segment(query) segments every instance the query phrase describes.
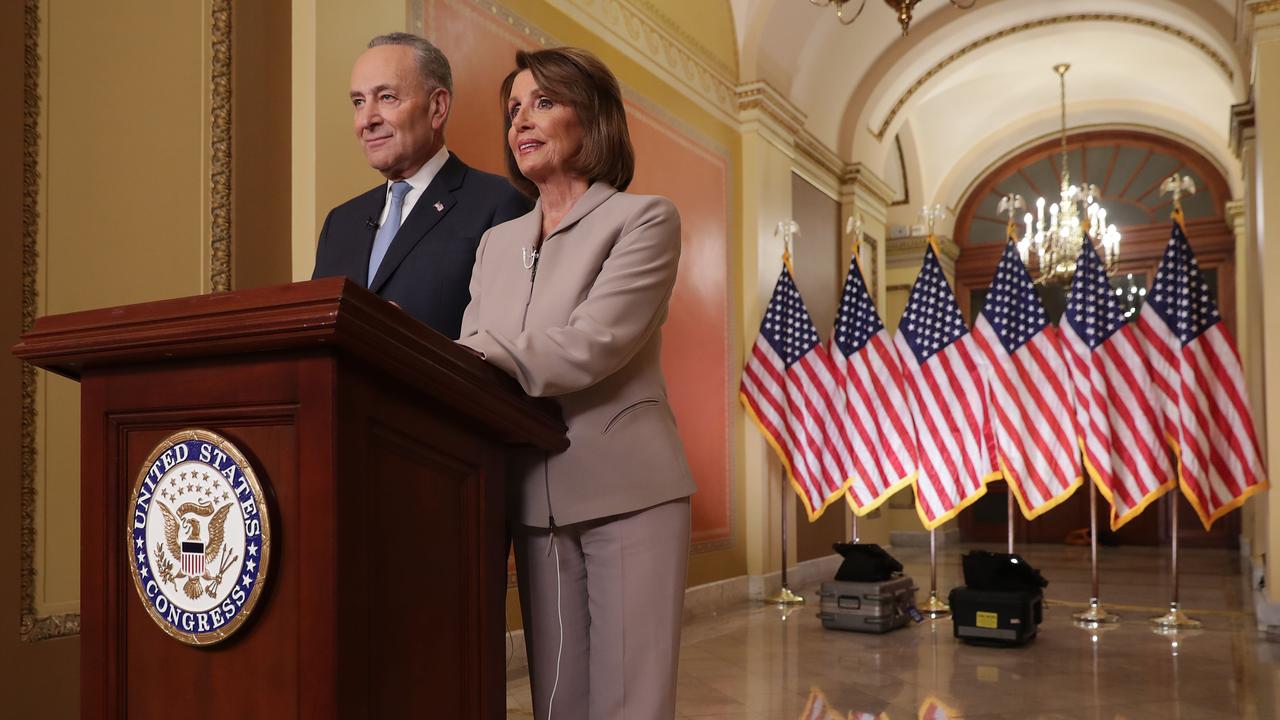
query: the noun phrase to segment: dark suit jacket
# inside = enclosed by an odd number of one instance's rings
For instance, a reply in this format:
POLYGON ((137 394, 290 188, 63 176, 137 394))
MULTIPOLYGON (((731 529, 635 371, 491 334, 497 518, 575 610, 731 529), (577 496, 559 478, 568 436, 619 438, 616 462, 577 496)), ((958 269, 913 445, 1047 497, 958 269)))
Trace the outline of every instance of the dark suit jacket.
MULTIPOLYGON (((385 299, 393 301, 415 318, 452 339, 458 338, 462 314, 470 299, 468 288, 479 240, 490 227, 527 213, 533 204, 504 178, 467 167, 457 156, 452 154, 415 204, 393 240, 369 288, 385 299)), ((386 195, 385 183, 333 209, 326 218, 319 238, 313 278, 344 276, 364 287, 367 279, 370 253, 386 195)), ((511 256, 511 263, 520 262, 519 256, 511 256)))

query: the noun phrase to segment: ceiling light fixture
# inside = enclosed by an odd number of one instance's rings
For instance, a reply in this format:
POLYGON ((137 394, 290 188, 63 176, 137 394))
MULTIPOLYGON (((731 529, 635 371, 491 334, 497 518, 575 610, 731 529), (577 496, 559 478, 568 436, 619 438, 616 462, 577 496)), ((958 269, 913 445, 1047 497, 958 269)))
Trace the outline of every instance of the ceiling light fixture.
MULTIPOLYGON (((854 0, 808 0, 812 5, 823 7, 834 5, 838 21, 844 25, 850 25, 860 16, 866 4, 866 0, 857 0, 858 4, 857 10, 851 12, 845 7, 853 5, 854 0)), ((920 0, 884 0, 887 5, 896 12, 903 36, 907 35, 913 15, 913 10, 920 0)), ((952 5, 962 10, 972 8, 977 0, 948 0, 952 5)))
MULTIPOLYGON (((1071 65, 1063 63, 1053 66, 1060 82, 1060 114, 1061 122, 1060 141, 1061 163, 1059 195, 1056 202, 1042 197, 1036 200, 1038 218, 1027 212, 1024 218, 1027 234, 1016 244, 1024 263, 1028 262, 1034 248, 1038 274, 1036 281, 1043 284, 1069 283, 1076 268, 1076 260, 1085 242, 1095 243, 1101 247, 1103 264, 1108 275, 1113 272, 1120 253, 1121 234, 1114 224, 1107 224, 1107 212, 1097 201, 1100 196, 1099 188, 1084 181, 1080 186, 1071 184, 1068 165, 1065 87, 1065 74, 1071 65), (1048 224, 1045 218, 1046 203, 1049 211, 1048 224)), ((1011 230, 1016 210, 1025 208, 1021 196, 1011 196, 1000 203, 1000 212, 1009 212, 1011 230)))

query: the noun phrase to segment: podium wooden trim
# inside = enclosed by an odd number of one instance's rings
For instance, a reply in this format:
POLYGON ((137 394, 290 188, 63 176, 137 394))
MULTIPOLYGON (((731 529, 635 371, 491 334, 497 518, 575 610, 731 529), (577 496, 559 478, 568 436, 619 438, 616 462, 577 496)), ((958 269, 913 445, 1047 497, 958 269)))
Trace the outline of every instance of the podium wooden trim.
POLYGON ((200 296, 40 318, 12 350, 23 360, 82 382, 81 486, 82 718, 150 717, 425 717, 504 718, 506 554, 504 464, 512 452, 536 457, 568 446, 555 404, 529 399, 509 377, 369 292, 339 278, 268 288, 200 296), (273 502, 273 571, 255 613, 231 639, 205 649, 171 640, 152 622, 132 585, 124 541, 128 497, 141 460, 160 438, 187 427, 204 427, 232 439, 250 459, 273 502))

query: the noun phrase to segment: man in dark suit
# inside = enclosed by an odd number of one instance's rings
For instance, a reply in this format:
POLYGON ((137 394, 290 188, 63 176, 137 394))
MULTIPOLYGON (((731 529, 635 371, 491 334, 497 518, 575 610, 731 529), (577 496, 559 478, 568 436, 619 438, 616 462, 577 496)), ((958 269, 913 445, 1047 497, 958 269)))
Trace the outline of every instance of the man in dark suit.
POLYGON ((422 322, 454 340, 458 337, 462 314, 469 301, 469 283, 479 238, 491 227, 526 213, 532 204, 504 178, 472 169, 444 148, 444 130, 451 104, 452 78, 448 61, 438 49, 421 37, 401 32, 375 37, 353 66, 350 95, 354 110, 354 129, 370 165, 386 178, 386 182, 330 211, 319 238, 313 277, 345 276, 396 304, 422 322))

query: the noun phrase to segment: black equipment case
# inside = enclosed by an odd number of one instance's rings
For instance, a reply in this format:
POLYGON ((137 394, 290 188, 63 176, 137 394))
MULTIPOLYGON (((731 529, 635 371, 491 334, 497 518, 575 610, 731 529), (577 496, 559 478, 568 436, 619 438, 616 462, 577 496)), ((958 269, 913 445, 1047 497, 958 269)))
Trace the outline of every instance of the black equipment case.
POLYGON ((827 581, 822 584, 820 592, 820 610, 818 617, 822 620, 823 628, 872 633, 883 633, 906 625, 910 619, 908 609, 914 605, 916 588, 912 579, 907 575, 878 582, 827 581))
POLYGON ((1000 646, 1020 646, 1034 639, 1043 617, 1043 592, 1038 589, 1002 590, 979 590, 966 587, 957 587, 950 592, 948 602, 953 616, 953 636, 972 644, 1000 646))

